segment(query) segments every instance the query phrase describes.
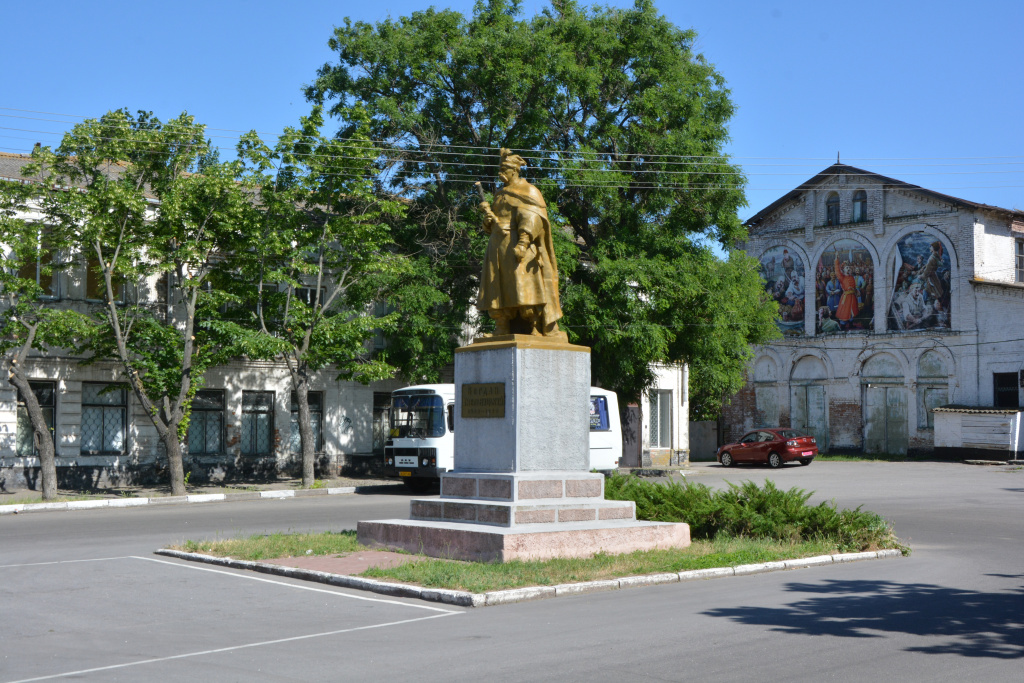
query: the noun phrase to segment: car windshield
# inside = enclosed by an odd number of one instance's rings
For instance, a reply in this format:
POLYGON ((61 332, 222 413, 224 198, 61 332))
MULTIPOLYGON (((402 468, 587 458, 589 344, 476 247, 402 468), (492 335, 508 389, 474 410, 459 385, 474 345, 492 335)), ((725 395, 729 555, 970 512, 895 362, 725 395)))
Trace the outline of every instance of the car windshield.
POLYGON ((800 438, 808 436, 808 435, 800 431, 792 429, 787 429, 785 430, 781 430, 778 432, 781 437, 785 439, 793 439, 800 438))
POLYGON ((445 436, 445 420, 443 400, 441 396, 435 395, 394 395, 392 400, 391 413, 391 436, 397 438, 433 438, 445 436))

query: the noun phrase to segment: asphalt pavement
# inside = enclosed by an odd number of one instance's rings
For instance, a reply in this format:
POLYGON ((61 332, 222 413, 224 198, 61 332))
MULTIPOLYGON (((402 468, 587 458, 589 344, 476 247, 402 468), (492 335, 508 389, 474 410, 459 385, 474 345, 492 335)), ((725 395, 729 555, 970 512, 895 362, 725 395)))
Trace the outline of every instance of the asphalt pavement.
POLYGON ((713 681, 1019 680, 1024 649, 1024 574, 1022 570, 1024 469, 935 463, 815 463, 808 467, 724 469, 712 464, 695 466, 690 478, 712 486, 749 479, 815 491, 812 501, 833 499, 843 507, 863 506, 887 516, 914 551, 911 557, 640 588, 468 610, 175 561, 153 555, 154 549, 183 540, 261 533, 354 528, 357 520, 407 516, 409 496, 401 492, 159 507, 36 513, 0 516, 0 682, 37 680, 284 681, 356 680, 713 681))

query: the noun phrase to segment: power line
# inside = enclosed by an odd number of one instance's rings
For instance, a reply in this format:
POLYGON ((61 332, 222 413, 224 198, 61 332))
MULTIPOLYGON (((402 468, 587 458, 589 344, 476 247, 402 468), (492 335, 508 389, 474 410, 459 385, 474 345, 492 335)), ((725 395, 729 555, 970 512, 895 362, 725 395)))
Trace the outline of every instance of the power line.
MULTIPOLYGON (((649 154, 635 152, 624 154, 628 157, 648 158, 703 159, 735 160, 740 159, 765 160, 779 159, 786 161, 831 161, 831 157, 747 157, 720 155, 649 154)), ((933 157, 848 157, 848 160, 863 161, 950 161, 971 160, 1024 159, 1023 155, 1001 156, 933 157)), ((548 149, 537 148, 526 151, 553 154, 588 155, 607 157, 613 153, 607 152, 580 150, 548 149)), ((429 147, 456 149, 485 150, 484 156, 494 156, 495 147, 444 143, 427 143, 429 147)), ((0 107, 4 111, 14 111, 26 113, 40 113, 49 115, 83 119, 90 118, 99 120, 99 117, 90 117, 74 114, 69 114, 5 107, 0 107)), ((258 135, 280 135, 278 134, 258 131, 209 127, 204 125, 202 129, 224 132, 230 132, 246 134, 254 132, 258 135)), ((66 123, 74 122, 0 114, 0 116, 66 123)), ((390 145, 385 149, 408 149, 395 146, 391 141, 381 140, 370 140, 369 142, 390 145)), ((61 136, 63 132, 11 129, 61 136)), ((1024 160, 1012 162, 994 162, 990 164, 970 164, 979 165, 1024 164, 1024 160)), ((209 136, 230 139, 239 139, 238 136, 209 136)), ((535 159, 546 160, 550 157, 528 157, 535 159)), ((461 155, 475 154, 468 152, 454 152, 461 155)), ((443 153, 435 150, 431 153, 438 154, 443 153)), ((409 150, 424 152, 429 150, 409 150)))

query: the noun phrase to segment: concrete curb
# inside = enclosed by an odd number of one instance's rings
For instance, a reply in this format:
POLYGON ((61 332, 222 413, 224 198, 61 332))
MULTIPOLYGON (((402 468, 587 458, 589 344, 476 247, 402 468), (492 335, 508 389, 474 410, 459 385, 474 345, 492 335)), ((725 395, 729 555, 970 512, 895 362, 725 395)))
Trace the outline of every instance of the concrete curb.
POLYGON ((48 503, 18 504, 0 505, 0 515, 17 514, 26 512, 79 510, 105 508, 124 508, 128 507, 228 502, 263 499, 277 499, 360 493, 360 489, 371 489, 377 486, 361 486, 317 489, 252 491, 236 493, 194 494, 183 496, 166 496, 142 498, 118 498, 48 503))
POLYGON ((513 603, 531 600, 652 585, 764 573, 871 559, 901 558, 902 552, 896 549, 857 553, 848 553, 738 566, 624 577, 616 579, 544 586, 529 587, 476 594, 464 591, 428 588, 283 566, 274 564, 233 559, 167 549, 157 549, 155 554, 186 560, 317 582, 341 587, 357 589, 395 597, 407 597, 465 607, 479 607, 513 603))

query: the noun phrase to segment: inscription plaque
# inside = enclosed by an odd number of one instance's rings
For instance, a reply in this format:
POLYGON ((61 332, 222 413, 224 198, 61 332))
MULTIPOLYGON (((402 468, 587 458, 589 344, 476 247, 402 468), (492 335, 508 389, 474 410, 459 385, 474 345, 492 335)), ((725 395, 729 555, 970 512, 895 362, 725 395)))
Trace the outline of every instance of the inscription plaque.
POLYGON ((461 418, 505 418, 505 383, 483 383, 481 384, 462 384, 461 418))

